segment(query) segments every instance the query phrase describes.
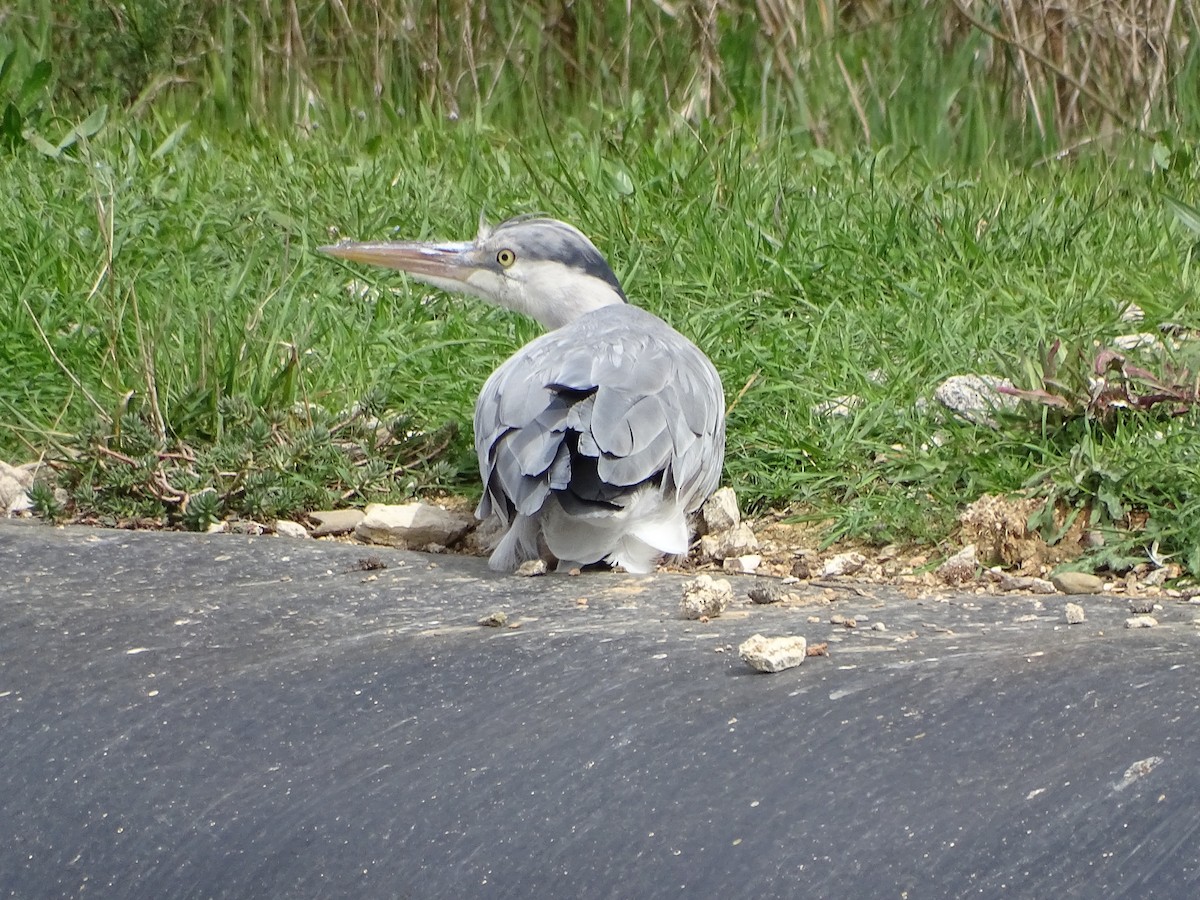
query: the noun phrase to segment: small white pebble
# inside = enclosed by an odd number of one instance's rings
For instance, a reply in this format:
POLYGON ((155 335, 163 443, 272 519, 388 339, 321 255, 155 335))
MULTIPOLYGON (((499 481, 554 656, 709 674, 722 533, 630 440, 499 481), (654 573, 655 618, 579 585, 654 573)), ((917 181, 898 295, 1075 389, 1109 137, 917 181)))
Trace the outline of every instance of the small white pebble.
POLYGON ((1086 619, 1085 611, 1079 604, 1071 603, 1066 603, 1064 611, 1066 623, 1071 625, 1083 623, 1086 619))
POLYGON ((545 561, 541 559, 534 559, 522 562, 515 571, 514 575, 526 577, 535 577, 547 574, 547 565, 545 561))
POLYGON ((1140 628, 1148 628, 1156 626, 1159 623, 1155 617, 1148 615, 1131 616, 1125 620, 1125 626, 1127 629, 1140 628))

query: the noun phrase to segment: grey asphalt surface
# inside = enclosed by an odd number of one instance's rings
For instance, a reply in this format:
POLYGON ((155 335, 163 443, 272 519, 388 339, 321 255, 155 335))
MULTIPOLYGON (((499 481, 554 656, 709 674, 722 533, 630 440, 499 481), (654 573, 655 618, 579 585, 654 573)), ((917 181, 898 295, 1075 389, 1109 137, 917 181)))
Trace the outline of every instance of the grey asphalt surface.
MULTIPOLYGON (((1168 600, 1156 629, 1126 630, 1123 599, 1085 596, 1086 624, 1062 624, 1063 597, 946 595, 918 600, 871 584, 828 605, 784 608, 738 605, 708 624, 676 618, 682 576, 496 576, 479 560, 283 538, 51 528, 34 522, 0 522, 0 897, 246 897, 1191 897, 1200 879, 1200 708, 1196 678, 1200 607, 1168 600), (830 655, 776 676, 753 673, 737 658, 736 645, 754 632, 829 640, 830 655), (884 632, 831 626, 833 611, 887 624, 884 632), (482 628, 476 621, 497 609, 519 628, 482 628), (377 557, 387 568, 363 571, 366 557, 377 557)), ((752 581, 734 578, 740 597, 752 581)))

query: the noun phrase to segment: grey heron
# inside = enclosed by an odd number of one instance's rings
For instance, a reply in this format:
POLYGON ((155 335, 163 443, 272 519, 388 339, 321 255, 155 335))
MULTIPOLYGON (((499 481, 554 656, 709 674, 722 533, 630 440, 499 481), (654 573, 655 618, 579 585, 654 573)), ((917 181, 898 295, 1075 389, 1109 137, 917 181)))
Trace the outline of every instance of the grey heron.
POLYGON ((690 542, 686 518, 719 486, 725 443, 723 388, 714 365, 694 344, 655 315, 629 304, 616 275, 595 245, 575 227, 551 218, 521 215, 490 229, 483 223, 474 242, 343 242, 320 250, 343 259, 388 267, 447 291, 473 295, 537 319, 548 331, 521 348, 488 378, 479 395, 474 414, 475 446, 485 491, 475 514, 482 520, 495 513, 506 529, 488 562, 493 570, 511 571, 524 561, 552 555, 560 570, 604 561, 636 574, 653 571, 662 555, 686 554, 690 542))

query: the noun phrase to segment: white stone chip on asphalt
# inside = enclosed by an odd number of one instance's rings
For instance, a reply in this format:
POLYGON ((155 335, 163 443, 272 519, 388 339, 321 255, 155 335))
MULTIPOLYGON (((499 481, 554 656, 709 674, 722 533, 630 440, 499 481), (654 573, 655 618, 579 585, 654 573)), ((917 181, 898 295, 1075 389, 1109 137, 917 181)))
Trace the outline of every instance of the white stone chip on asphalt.
POLYGON ((684 619, 717 618, 733 599, 733 591, 729 581, 724 579, 714 579, 705 573, 684 584, 680 607, 680 614, 684 619))
POLYGON ((801 636, 766 637, 760 634, 755 634, 741 644, 738 649, 740 658, 757 671, 768 673, 774 673, 798 666, 803 663, 807 653, 807 643, 805 638, 801 636))

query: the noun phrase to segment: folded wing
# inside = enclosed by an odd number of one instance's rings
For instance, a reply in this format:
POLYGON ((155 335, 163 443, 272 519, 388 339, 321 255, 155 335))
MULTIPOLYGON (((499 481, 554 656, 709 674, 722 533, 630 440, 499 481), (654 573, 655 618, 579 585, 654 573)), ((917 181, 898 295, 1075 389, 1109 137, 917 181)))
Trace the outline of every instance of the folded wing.
POLYGON ((584 564, 613 556, 628 539, 646 543, 651 553, 678 552, 683 516, 698 507, 719 482, 724 450, 724 398, 719 377, 709 360, 691 342, 653 315, 631 305, 600 309, 531 342, 503 364, 486 382, 476 405, 475 439, 485 491, 477 514, 483 518, 495 512, 513 531, 493 556, 493 568, 508 568, 536 554, 536 537, 542 537, 555 556, 584 564))

